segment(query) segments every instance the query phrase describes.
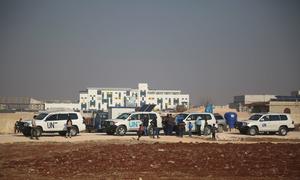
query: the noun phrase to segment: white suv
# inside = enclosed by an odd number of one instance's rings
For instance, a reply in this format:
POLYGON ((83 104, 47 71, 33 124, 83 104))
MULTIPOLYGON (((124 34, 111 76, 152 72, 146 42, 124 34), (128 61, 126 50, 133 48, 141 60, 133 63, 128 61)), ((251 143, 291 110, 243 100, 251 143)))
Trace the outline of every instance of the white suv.
POLYGON ((118 135, 122 135, 121 136, 126 134, 126 132, 137 132, 138 129, 140 124, 142 123, 142 119, 146 117, 149 119, 149 130, 151 130, 150 123, 153 120, 154 116, 157 120, 157 127, 162 130, 162 119, 158 113, 154 112, 134 112, 132 113, 123 113, 120 115, 115 119, 109 119, 105 121, 104 122, 104 130, 105 130, 107 134, 112 135, 115 133, 118 135))
POLYGON ((264 132, 274 133, 278 132, 279 135, 285 136, 289 130, 293 130, 294 128, 294 122, 288 114, 273 113, 269 113, 267 114, 254 114, 248 119, 250 120, 242 121, 238 122, 237 127, 239 129, 240 133, 244 134, 248 133, 248 134, 253 136, 259 133, 264 132))
MULTIPOLYGON (((76 112, 42 112, 35 117, 37 129, 37 135, 40 136, 44 132, 49 133, 53 133, 57 132, 61 135, 65 135, 66 131, 66 123, 69 116, 71 118, 73 126, 71 130, 71 132, 72 136, 73 136, 77 135, 80 131, 84 131, 85 129, 85 125, 83 121, 83 119, 80 113, 76 112)), ((27 121, 22 121, 21 130, 25 136, 29 136, 32 125, 32 124, 31 120, 25 120, 27 121)))
POLYGON ((177 115, 176 118, 178 118, 180 116, 184 118, 185 125, 185 129, 188 130, 188 125, 190 121, 193 125, 192 132, 196 132, 196 127, 195 122, 199 116, 200 117, 203 121, 201 128, 202 133, 203 132, 205 131, 207 135, 210 135, 214 123, 215 125, 215 127, 218 128, 218 125, 215 116, 211 113, 198 113, 194 112, 196 113, 182 113, 177 115), (206 118, 208 126, 204 130, 204 121, 206 118))

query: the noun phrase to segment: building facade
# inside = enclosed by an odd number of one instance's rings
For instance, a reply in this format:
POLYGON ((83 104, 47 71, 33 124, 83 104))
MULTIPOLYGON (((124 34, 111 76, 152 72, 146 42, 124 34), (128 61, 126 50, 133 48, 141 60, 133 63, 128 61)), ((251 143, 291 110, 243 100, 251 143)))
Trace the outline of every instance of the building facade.
POLYGON ((85 90, 80 92, 79 102, 80 110, 100 110, 107 111, 109 107, 137 107, 141 106, 145 104, 156 104, 155 110, 159 110, 174 109, 179 105, 183 105, 189 107, 189 94, 181 94, 181 90, 159 90, 149 89, 148 84, 146 83, 138 83, 138 89, 124 88, 88 88, 85 90))
POLYGON ((30 97, 0 97, 0 110, 4 110, 23 111, 36 111, 43 110, 45 105, 43 101, 40 101, 30 97))

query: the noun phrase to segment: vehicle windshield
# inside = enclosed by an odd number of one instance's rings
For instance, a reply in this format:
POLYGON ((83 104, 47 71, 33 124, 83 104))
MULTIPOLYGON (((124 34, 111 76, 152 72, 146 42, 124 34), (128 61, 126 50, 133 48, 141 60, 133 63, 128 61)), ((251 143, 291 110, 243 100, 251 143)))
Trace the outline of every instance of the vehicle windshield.
POLYGON ((256 115, 252 115, 249 119, 250 120, 257 120, 261 117, 263 116, 259 114, 254 114, 256 115))
POLYGON ((41 113, 34 118, 37 120, 41 120, 45 118, 48 114, 49 113, 41 113))
POLYGON ((220 115, 215 115, 215 119, 218 120, 220 120, 224 118, 220 115))
POLYGON ((123 113, 116 118, 117 119, 124 119, 124 120, 128 118, 130 115, 130 113, 123 113))
POLYGON ((189 114, 179 114, 174 118, 177 120, 179 118, 185 119, 188 115, 189 114))

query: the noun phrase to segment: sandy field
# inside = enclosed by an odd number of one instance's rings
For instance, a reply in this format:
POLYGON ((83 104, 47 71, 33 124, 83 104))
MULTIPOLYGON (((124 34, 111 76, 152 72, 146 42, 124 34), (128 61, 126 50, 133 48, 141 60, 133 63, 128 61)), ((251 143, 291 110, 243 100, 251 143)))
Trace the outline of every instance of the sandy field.
POLYGON ((35 180, 70 179, 74 180, 89 179, 135 179, 139 180, 148 179, 217 179, 258 179, 262 180, 277 179, 300 179, 300 131, 289 132, 287 136, 269 135, 261 135, 251 136, 239 134, 238 130, 232 130, 231 132, 217 133, 217 140, 213 141, 210 136, 200 136, 194 135, 190 137, 186 135, 182 138, 174 136, 167 136, 161 135, 159 139, 153 139, 148 136, 144 136, 138 141, 134 132, 124 136, 110 136, 103 133, 81 133, 77 136, 70 138, 66 138, 57 134, 44 134, 37 140, 33 140, 20 134, 0 134, 0 179, 8 180, 15 179, 31 179, 35 180))

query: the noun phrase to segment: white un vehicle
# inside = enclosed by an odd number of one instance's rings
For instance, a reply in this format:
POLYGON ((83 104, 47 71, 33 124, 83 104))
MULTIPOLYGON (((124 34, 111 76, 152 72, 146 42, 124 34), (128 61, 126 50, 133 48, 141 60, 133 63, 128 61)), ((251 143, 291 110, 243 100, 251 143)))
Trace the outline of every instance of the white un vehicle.
POLYGON ((186 132, 188 129, 188 125, 190 121, 193 125, 192 132, 196 132, 196 128, 195 121, 196 121, 198 117, 200 117, 202 121, 201 124, 201 131, 206 133, 206 135, 210 135, 212 130, 213 124, 215 124, 215 127, 218 128, 218 125, 215 116, 211 113, 198 113, 194 112, 196 113, 182 113, 177 115, 176 118, 180 116, 183 118, 184 118, 185 128, 186 132), (206 118, 207 122, 207 126, 205 130, 204 128, 204 123, 206 118))
POLYGON ((151 134, 153 129, 152 128, 150 124, 150 123, 155 117, 157 120, 157 127, 162 130, 162 120, 161 116, 157 113, 156 112, 152 112, 152 109, 156 106, 154 105, 144 105, 143 107, 142 105, 140 112, 124 113, 120 114, 116 119, 109 119, 105 121, 104 122, 104 129, 108 135, 112 135, 114 134, 122 136, 126 134, 128 132, 137 132, 139 128, 139 125, 142 124, 143 119, 147 118, 149 121, 148 126, 148 130, 149 134, 151 134))
POLYGON ((264 133, 266 132, 271 133, 275 133, 274 134, 278 132, 278 134, 283 136, 287 135, 288 131, 293 130, 294 128, 294 122, 288 114, 273 113, 269 113, 267 114, 254 114, 248 119, 250 120, 242 121, 238 122, 237 128, 239 129, 240 133, 245 134, 249 133, 248 134, 253 136, 260 133, 264 133))
MULTIPOLYGON (((80 113, 71 111, 69 112, 43 112, 39 114, 35 117, 37 129, 37 136, 41 136, 43 132, 48 133, 58 133, 61 135, 65 135, 66 131, 66 124, 68 117, 70 117, 72 121, 73 127, 72 125, 71 132, 72 136, 76 136, 80 131, 84 131, 85 129, 85 125, 83 121, 83 119, 80 113)), ((29 136, 31 132, 32 122, 31 120, 27 120, 22 122, 21 126, 21 130, 25 136, 29 136)))

